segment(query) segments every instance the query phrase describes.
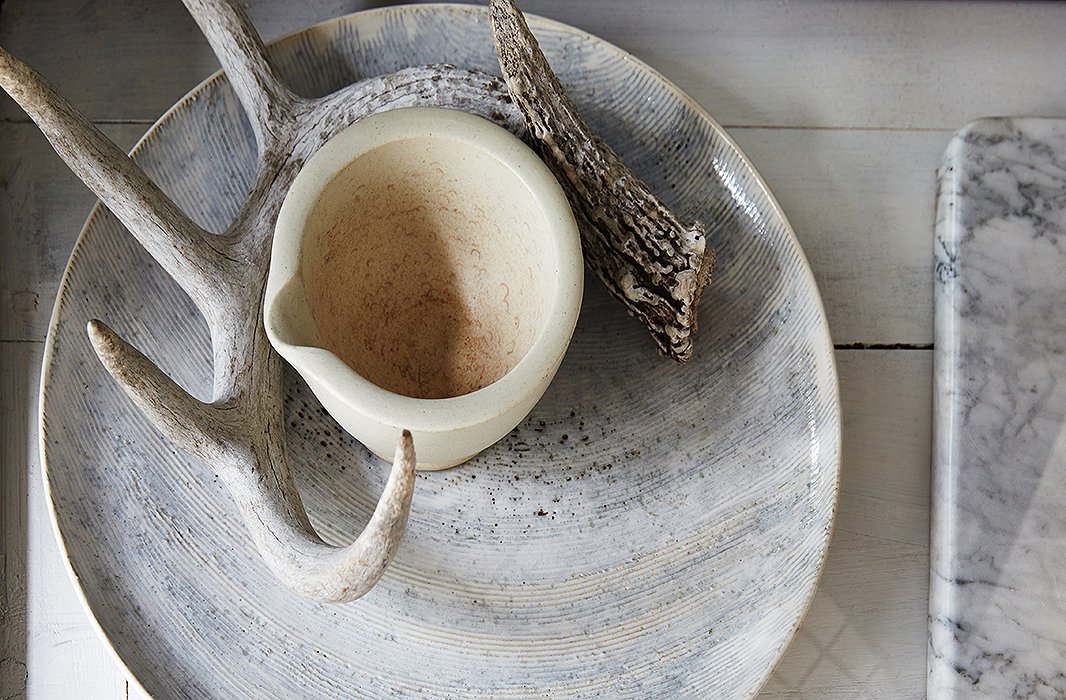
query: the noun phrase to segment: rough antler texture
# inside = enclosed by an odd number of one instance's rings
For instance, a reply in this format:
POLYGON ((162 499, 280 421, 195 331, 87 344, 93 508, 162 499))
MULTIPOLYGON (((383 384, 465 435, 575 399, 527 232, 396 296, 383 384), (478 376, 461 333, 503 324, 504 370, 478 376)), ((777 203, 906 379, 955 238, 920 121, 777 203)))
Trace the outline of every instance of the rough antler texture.
POLYGON ((362 534, 349 547, 337 548, 322 542, 308 520, 286 458, 281 360, 267 341, 262 320, 262 303, 273 230, 283 198, 300 167, 326 139, 363 116, 393 108, 426 104, 455 108, 493 118, 520 134, 525 127, 498 78, 445 66, 412 68, 352 85, 326 97, 310 100, 292 94, 274 71, 249 20, 232 0, 184 0, 215 51, 252 123, 259 151, 256 182, 228 231, 216 236, 197 226, 124 154, 33 71, 0 49, 0 83, 37 123, 69 166, 101 199, 196 303, 211 331, 214 366, 214 396, 209 404, 190 396, 143 355, 99 321, 89 321, 88 333, 103 364, 165 436, 214 468, 227 485, 264 560, 281 581, 299 593, 321 601, 340 602, 359 598, 377 582, 396 550, 406 525, 415 479, 415 456, 410 434, 405 431, 399 439, 392 472, 374 514, 362 534))
POLYGON ((683 225, 659 199, 584 122, 551 69, 525 19, 512 0, 490 0, 491 21, 498 59, 511 94, 523 113, 543 157, 567 191, 570 202, 580 220, 586 261, 616 298, 645 323, 663 353, 681 362, 691 358, 700 294, 709 281, 715 260, 714 251, 707 243, 703 224, 683 225))

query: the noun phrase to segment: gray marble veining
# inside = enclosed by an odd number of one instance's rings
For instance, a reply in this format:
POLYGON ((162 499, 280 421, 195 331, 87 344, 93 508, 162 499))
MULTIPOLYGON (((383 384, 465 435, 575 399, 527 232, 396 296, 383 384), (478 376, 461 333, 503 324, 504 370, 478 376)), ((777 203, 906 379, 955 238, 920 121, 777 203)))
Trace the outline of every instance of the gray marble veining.
POLYGON ((928 697, 1066 698, 1066 242, 1066 119, 987 119, 972 124, 955 135, 942 163, 936 229, 936 284, 935 439, 933 473, 928 697))

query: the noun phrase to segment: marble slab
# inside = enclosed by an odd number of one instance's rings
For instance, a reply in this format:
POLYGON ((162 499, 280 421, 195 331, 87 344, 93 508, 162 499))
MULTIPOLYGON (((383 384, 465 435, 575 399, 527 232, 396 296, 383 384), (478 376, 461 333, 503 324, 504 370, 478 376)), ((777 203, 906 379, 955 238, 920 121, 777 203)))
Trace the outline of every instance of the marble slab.
POLYGON ((954 135, 940 169, 935 245, 935 384, 928 687, 929 698, 1066 698, 1066 247, 1066 119, 981 119, 954 135))

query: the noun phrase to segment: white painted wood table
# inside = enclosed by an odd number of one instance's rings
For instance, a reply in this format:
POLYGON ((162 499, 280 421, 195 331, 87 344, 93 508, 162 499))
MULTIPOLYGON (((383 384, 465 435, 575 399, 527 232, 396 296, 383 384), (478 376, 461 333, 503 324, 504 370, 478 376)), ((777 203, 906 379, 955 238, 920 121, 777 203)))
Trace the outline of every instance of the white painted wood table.
MULTIPOLYGON (((932 338, 932 234, 936 167, 953 131, 977 117, 992 115, 1066 116, 1066 5, 735 2, 583 0, 525 0, 523 9, 580 27, 628 50, 674 80, 726 127, 765 177, 793 225, 820 284, 837 350, 844 416, 844 463, 838 520, 825 571, 809 614, 760 697, 922 697, 925 693, 932 338)), ((94 198, 63 166, 28 119, 5 97, 0 99, 0 438, 4 592, 0 602, 0 698, 123 698, 135 694, 81 609, 53 539, 41 485, 36 433, 36 392, 51 306, 65 263, 94 198)), ((218 65, 178 0, 67 2, 60 0, 0 0, 0 44, 38 69, 122 146, 129 148, 160 114, 218 65)), ((304 3, 250 0, 243 3, 267 40, 333 16, 381 5, 375 0, 322 0, 304 3)))

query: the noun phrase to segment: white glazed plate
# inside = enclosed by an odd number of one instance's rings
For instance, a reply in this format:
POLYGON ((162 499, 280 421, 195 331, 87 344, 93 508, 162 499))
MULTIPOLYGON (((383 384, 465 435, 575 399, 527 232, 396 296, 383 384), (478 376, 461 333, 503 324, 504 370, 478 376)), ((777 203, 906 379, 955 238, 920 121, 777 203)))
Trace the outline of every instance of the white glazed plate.
MULTIPOLYGON (((788 223, 747 159, 706 113, 656 72, 615 47, 566 25, 530 18, 546 54, 590 124, 684 217, 704 219, 719 255, 717 275, 704 296, 696 356, 683 367, 658 356, 645 330, 590 277, 577 331, 558 376, 529 417, 505 439, 459 469, 419 475, 407 534, 392 566, 372 593, 351 605, 319 605, 296 596, 276 582, 257 556, 227 494, 210 467, 186 458, 159 436, 100 366, 85 335, 86 320, 97 316, 116 328, 196 395, 208 398, 211 359, 206 328, 191 304, 106 210, 94 209, 72 256, 55 308, 42 381, 41 428, 44 471, 58 533, 90 613, 135 681, 155 697, 748 697, 756 694, 791 639, 812 597, 832 529, 840 466, 840 421, 836 374, 826 320, 812 275, 788 223)), ((423 63, 447 62, 498 73, 484 9, 460 6, 393 7, 339 18, 278 41, 270 50, 279 69, 302 94, 323 94, 360 78, 423 63)), ((136 159, 200 224, 223 230, 250 186, 255 142, 226 81, 216 75, 162 117, 136 149, 136 159)), ((389 470, 329 418, 292 371, 286 406, 291 461, 312 520, 325 537, 338 543, 351 541, 369 517, 389 470)))

